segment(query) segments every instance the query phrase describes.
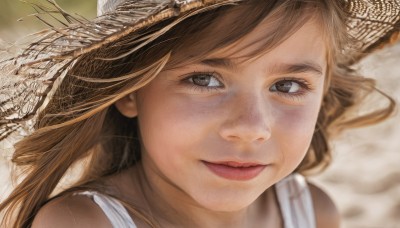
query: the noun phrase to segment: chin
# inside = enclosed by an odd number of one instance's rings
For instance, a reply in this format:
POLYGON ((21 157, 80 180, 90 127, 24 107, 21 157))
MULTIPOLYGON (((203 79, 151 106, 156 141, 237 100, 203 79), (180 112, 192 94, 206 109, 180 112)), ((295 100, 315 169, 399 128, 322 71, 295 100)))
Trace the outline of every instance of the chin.
POLYGON ((230 194, 223 194, 219 196, 212 196, 208 197, 205 195, 196 200, 199 205, 208 210, 218 212, 235 212, 243 210, 250 206, 259 196, 260 195, 251 195, 245 196, 245 194, 232 194, 230 197, 230 194))

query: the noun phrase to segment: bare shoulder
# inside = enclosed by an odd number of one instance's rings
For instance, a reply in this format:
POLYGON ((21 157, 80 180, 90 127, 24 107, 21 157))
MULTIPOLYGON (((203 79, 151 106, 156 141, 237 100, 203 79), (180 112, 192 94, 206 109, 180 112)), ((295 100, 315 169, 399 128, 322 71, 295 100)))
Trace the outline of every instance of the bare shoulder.
POLYGON ((32 226, 32 228, 42 227, 40 228, 53 227, 57 227, 61 228, 66 227, 96 227, 100 228, 105 227, 110 227, 112 226, 106 216, 100 208, 87 196, 82 196, 77 195, 73 196, 68 196, 57 198, 52 200, 41 208, 38 213, 35 217, 32 226))
POLYGON ((317 186, 311 183, 308 183, 313 200, 313 205, 316 216, 317 228, 336 228, 340 227, 340 215, 338 210, 335 204, 331 198, 327 193, 317 186))

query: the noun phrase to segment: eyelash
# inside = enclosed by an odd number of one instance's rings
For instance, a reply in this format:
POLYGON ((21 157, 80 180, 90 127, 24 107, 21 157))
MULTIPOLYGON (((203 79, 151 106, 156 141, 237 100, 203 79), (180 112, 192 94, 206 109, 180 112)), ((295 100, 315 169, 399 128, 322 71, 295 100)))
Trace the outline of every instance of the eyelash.
POLYGON ((219 75, 215 72, 200 72, 194 71, 194 72, 189 75, 190 76, 185 77, 182 81, 189 85, 192 88, 189 88, 195 91, 206 92, 213 92, 218 91, 224 88, 224 86, 219 87, 213 86, 215 87, 202 86, 196 85, 192 82, 189 82, 189 79, 192 79, 193 81, 193 77, 197 76, 204 75, 208 76, 213 77, 222 84, 224 84, 220 81, 222 81, 219 75))
MULTIPOLYGON (((272 91, 286 98, 295 99, 300 98, 306 95, 308 91, 312 91, 313 90, 310 84, 307 80, 302 79, 293 77, 287 77, 278 80, 272 84, 275 85, 279 82, 294 82, 298 84, 301 88, 302 91, 294 93, 287 93, 276 91, 272 91)), ((218 91, 224 88, 224 86, 219 87, 213 86, 215 87, 202 86, 196 85, 192 82, 189 82, 189 80, 196 76, 204 75, 208 76, 213 77, 217 80, 222 84, 220 77, 216 72, 200 72, 194 71, 194 72, 184 78, 182 81, 190 85, 191 89, 195 91, 206 92, 218 91)))
POLYGON ((281 96, 295 100, 305 96, 307 93, 308 92, 313 90, 312 86, 311 85, 307 80, 299 78, 291 77, 287 77, 274 82, 273 86, 279 82, 294 82, 298 84, 301 88, 302 89, 298 92, 294 93, 286 93, 277 91, 277 93, 281 96))

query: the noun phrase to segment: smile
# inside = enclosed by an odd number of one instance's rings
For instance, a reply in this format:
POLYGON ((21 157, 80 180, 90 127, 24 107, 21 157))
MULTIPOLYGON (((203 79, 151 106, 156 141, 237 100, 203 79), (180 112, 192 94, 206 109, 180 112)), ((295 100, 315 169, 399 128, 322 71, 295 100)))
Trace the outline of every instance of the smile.
POLYGON ((243 181, 250 180, 254 178, 260 174, 267 165, 254 163, 250 163, 230 162, 232 161, 214 163, 205 161, 201 161, 207 166, 208 169, 218 176, 226 179, 239 181, 243 181))

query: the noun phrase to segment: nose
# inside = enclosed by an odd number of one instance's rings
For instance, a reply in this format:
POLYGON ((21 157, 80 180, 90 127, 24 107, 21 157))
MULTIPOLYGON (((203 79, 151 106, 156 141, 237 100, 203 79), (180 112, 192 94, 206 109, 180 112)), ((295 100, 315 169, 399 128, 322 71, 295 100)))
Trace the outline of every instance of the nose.
POLYGON ((225 115, 227 116, 226 120, 221 126, 219 132, 222 138, 229 141, 240 141, 250 143, 260 143, 264 142, 270 138, 271 134, 270 121, 271 123, 271 112, 268 108, 268 104, 261 99, 254 96, 247 95, 240 98, 233 99, 229 108, 226 109, 230 111, 225 115))

